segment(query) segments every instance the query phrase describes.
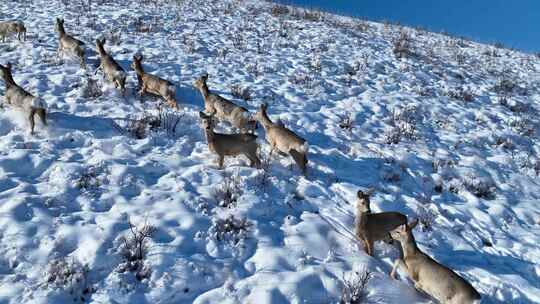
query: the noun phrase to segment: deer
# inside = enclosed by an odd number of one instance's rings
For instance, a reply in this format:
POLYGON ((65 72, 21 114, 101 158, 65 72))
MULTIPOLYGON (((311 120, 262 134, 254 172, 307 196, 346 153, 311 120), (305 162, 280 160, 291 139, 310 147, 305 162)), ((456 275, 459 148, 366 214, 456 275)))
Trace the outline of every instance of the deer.
POLYGON ((271 121, 267 114, 267 104, 262 104, 254 117, 260 122, 264 129, 266 134, 266 138, 271 148, 269 155, 270 158, 276 148, 280 154, 287 154, 291 156, 299 167, 303 174, 306 175, 307 171, 307 165, 308 161, 307 156, 309 146, 306 140, 296 134, 292 131, 285 127, 281 120, 275 123, 271 121))
POLYGON ((116 62, 112 56, 107 53, 104 47, 106 40, 104 39, 96 39, 96 48, 98 52, 100 59, 100 65, 98 69, 101 68, 107 79, 115 85, 115 87, 121 91, 123 96, 125 94, 126 74, 122 67, 116 62))
POLYGON ((0 65, 0 71, 6 87, 5 94, 5 99, 7 103, 23 110, 28 116, 30 124, 31 134, 34 134, 35 121, 34 118, 36 114, 38 115, 44 125, 47 126, 46 117, 46 103, 40 98, 32 95, 16 84, 12 76, 12 64, 8 62, 6 66, 0 65))
POLYGON ((257 135, 247 133, 227 134, 223 134, 214 132, 214 128, 215 124, 213 115, 208 115, 203 112, 199 112, 199 115, 202 120, 202 125, 204 129, 209 149, 209 150, 218 155, 218 161, 219 169, 223 168, 224 156, 233 156, 244 155, 249 159, 251 167, 261 168, 261 162, 258 155, 259 146, 257 142, 257 135))
POLYGON ((216 94, 210 92, 207 84, 208 74, 206 74, 195 80, 194 85, 195 88, 199 89, 204 100, 204 111, 209 114, 214 115, 219 120, 228 122, 242 133, 252 133, 257 127, 256 121, 251 118, 249 112, 246 108, 239 106, 232 102, 216 94))
POLYGON ((382 240, 392 244, 390 232, 402 225, 407 223, 407 217, 399 212, 390 212, 372 213, 370 206, 370 197, 374 190, 371 190, 365 192, 358 190, 357 195, 357 199, 355 225, 355 234, 363 243, 365 252, 369 255, 373 257, 374 249, 374 242, 382 240))
POLYGON ((175 98, 176 92, 176 88, 174 84, 169 81, 156 76, 145 72, 142 65, 143 55, 133 55, 133 61, 131 67, 136 72, 138 81, 139 91, 139 95, 141 96, 146 93, 150 93, 162 97, 171 108, 177 109, 177 104, 175 98))
POLYGON ((20 42, 22 37, 26 42, 26 28, 23 22, 21 21, 2 21, 4 22, 0 22, 0 35, 2 38, 2 42, 5 42, 6 37, 10 35, 11 34, 17 34, 17 38, 20 42))
POLYGON ((73 56, 78 57, 81 67, 84 67, 85 62, 85 58, 84 43, 70 35, 65 32, 64 23, 64 19, 56 18, 55 28, 59 35, 58 56, 62 55, 66 53, 66 52, 73 56))
POLYGON ((391 232, 391 237, 400 242, 403 252, 403 257, 396 260, 390 275, 394 280, 396 277, 396 272, 398 268, 404 269, 414 283, 415 288, 424 292, 436 299, 441 303, 446 304, 459 304, 480 303, 481 296, 474 288, 471 284, 447 267, 439 263, 421 251, 418 247, 414 237, 412 231, 418 223, 417 219, 408 224, 402 225, 391 232))

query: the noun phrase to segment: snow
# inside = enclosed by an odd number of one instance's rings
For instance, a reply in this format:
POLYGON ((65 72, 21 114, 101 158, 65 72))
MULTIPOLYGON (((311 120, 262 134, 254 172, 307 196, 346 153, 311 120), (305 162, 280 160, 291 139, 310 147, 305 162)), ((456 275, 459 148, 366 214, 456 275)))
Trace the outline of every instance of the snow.
MULTIPOLYGON (((270 3, 255 1, 102 1, 84 9, 79 2, 34 0, 0 2, 0 20, 23 19, 28 30, 28 41, 22 43, 13 38, 0 45, 0 64, 12 62, 15 81, 48 104, 48 127, 36 122, 36 135, 30 135, 25 113, 5 105, 0 112, 0 303, 221 303, 339 303, 344 276, 366 269, 374 274, 367 287, 368 302, 397 303, 430 303, 430 298, 416 291, 410 279, 392 280, 388 275, 398 252, 392 244, 375 243, 375 257, 368 257, 353 236, 356 190, 374 188, 372 211, 400 211, 411 218, 432 213, 434 222, 427 229, 417 228, 414 233, 421 250, 466 278, 482 295, 484 303, 540 303, 540 286, 539 133, 540 63, 536 56, 409 28, 414 56, 398 59, 392 52, 392 42, 400 35, 401 27, 326 15, 324 21, 312 21, 292 16, 272 16, 270 3), (225 170, 219 170, 201 129, 198 115, 204 100, 192 84, 196 78, 208 72, 209 89, 254 112, 265 102, 272 120, 282 122, 309 142, 308 177, 302 176, 290 157, 273 154, 268 171, 251 168, 243 157, 225 159, 225 170), (137 96, 136 76, 130 65, 133 54, 144 54, 144 70, 176 83, 179 122, 172 131, 160 127, 138 138, 120 130, 147 113, 158 115, 157 98, 137 96), (129 222, 140 228, 146 223, 154 227, 143 264, 151 273, 138 279, 135 271, 124 270, 123 239, 131 235, 129 222), (125 98, 99 74, 93 74, 100 61, 92 46, 97 37, 107 37, 106 49, 128 73, 128 90, 125 98), (65 18, 66 31, 86 42, 88 61, 85 71, 74 58, 56 58, 57 36, 54 30, 54 17, 65 18), (238 194, 234 203, 223 207, 216 194, 226 183, 236 183, 238 194), (493 87, 506 78, 517 85, 504 102, 493 87), (253 99, 246 101, 233 98, 229 91, 234 84, 249 88, 253 99), (246 225, 237 234, 220 231, 229 221, 246 225), (55 267, 72 271, 51 279, 55 267), (352 117, 352 129, 339 127, 346 117, 352 117), (473 92, 473 101, 465 101, 462 93, 473 92), (97 92, 90 90, 92 80, 97 81, 97 92)), ((257 130, 263 158, 270 151, 261 128, 257 130)), ((230 125, 219 123, 219 132, 232 132, 230 125)))

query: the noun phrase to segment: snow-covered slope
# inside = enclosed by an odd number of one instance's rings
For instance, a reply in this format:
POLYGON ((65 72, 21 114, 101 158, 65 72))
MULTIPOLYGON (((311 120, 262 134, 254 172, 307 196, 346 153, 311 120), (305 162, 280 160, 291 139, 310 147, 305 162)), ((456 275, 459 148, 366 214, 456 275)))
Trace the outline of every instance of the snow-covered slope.
MULTIPOLYGON (((468 280, 482 295, 485 303, 540 303, 539 133, 540 60, 532 55, 412 29, 333 16, 304 15, 299 11, 272 10, 273 4, 253 1, 94 1, 90 9, 79 1, 1 1, 0 20, 21 19, 28 28, 28 42, 9 41, 0 45, 0 65, 12 61, 16 82, 49 104, 49 125, 31 137, 24 114, 5 105, 0 112, 0 303, 192 303, 338 303, 344 280, 365 269, 373 273, 367 287, 368 303, 426 303, 431 300, 416 291, 409 279, 391 280, 388 275, 398 251, 391 245, 376 243, 374 258, 367 256, 352 238, 356 190, 374 188, 373 211, 399 211, 423 221, 414 234, 421 249, 468 280), (263 171, 247 167, 247 158, 226 158, 226 170, 219 170, 199 125, 198 112, 204 107, 201 95, 191 86, 194 80, 207 71, 210 89, 254 111, 262 102, 268 103, 271 118, 279 119, 310 143, 308 177, 302 177, 290 158, 274 155, 263 171), (136 96, 136 76, 129 66, 134 53, 143 53, 146 70, 176 83, 180 110, 176 113, 165 111, 162 125, 180 118, 177 125, 132 133, 136 119, 157 115, 157 98, 136 96), (98 61, 93 44, 97 37, 107 37, 106 48, 129 73, 129 90, 125 99, 95 71, 98 61), (54 17, 64 17, 67 32, 88 43, 88 69, 80 69, 75 60, 57 58, 54 17), (127 261, 126 241, 145 225, 152 228, 143 262, 127 261), (231 96, 231 87, 248 88, 252 99, 247 101, 231 96), (231 189, 233 203, 224 202, 224 190, 231 189), (402 59, 393 52, 406 43, 402 59)), ((269 151, 262 128, 258 130, 264 160, 269 151)), ((219 124, 219 130, 230 133, 229 125, 219 124)))

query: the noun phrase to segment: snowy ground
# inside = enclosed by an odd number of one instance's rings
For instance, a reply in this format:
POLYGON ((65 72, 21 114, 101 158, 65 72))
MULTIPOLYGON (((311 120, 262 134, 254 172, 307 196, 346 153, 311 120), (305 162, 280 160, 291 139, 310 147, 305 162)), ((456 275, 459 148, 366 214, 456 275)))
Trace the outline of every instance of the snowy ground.
MULTIPOLYGON (((352 239, 356 190, 374 187, 373 211, 400 211, 424 222, 414 233, 421 249, 467 279, 482 294, 484 303, 540 303, 540 228, 539 137, 540 60, 535 56, 407 28, 412 54, 399 59, 393 54, 393 43, 400 35, 401 27, 328 16, 318 22, 287 14, 271 15, 271 4, 252 1, 95 1, 90 11, 73 1, 34 0, 0 2, 0 20, 21 19, 28 28, 28 42, 10 41, 0 44, 0 64, 14 63, 14 79, 27 90, 44 98, 50 107, 49 126, 30 136, 23 114, 6 106, 0 112, 0 303, 188 303, 338 303, 344 279, 365 268, 374 274, 368 285, 368 303, 430 303, 429 299, 416 291, 409 280, 392 281, 388 275, 397 249, 377 242, 374 259, 364 254, 352 239), (210 89, 254 111, 266 101, 272 118, 281 120, 310 143, 309 177, 302 177, 289 158, 274 156, 267 171, 247 167, 247 158, 226 158, 226 169, 219 171, 199 126, 198 113, 204 102, 192 85, 194 79, 208 71, 210 89), (144 68, 176 83, 180 110, 173 115, 181 118, 173 133, 160 127, 137 139, 114 126, 129 126, 129 120, 157 113, 157 99, 135 96, 136 76, 129 66, 136 51, 145 55, 144 68), (98 63, 93 44, 97 37, 108 37, 106 48, 129 73, 129 91, 125 99, 93 72, 98 63), (65 18, 66 30, 87 43, 89 60, 85 71, 73 60, 56 58, 55 16, 65 18), (127 271, 123 238, 130 236, 129 220, 140 229, 146 223, 154 227, 143 265, 127 271), (235 202, 223 208, 218 193, 226 181, 235 187, 235 202), (246 227, 237 233, 223 233, 223 221, 231 216, 246 227), (234 85, 251 90, 249 102, 230 95, 234 85), (93 80, 103 89, 95 93, 90 87, 93 80), (349 116, 352 129, 339 127, 349 116)), ((269 153, 260 128, 262 155, 269 153)))

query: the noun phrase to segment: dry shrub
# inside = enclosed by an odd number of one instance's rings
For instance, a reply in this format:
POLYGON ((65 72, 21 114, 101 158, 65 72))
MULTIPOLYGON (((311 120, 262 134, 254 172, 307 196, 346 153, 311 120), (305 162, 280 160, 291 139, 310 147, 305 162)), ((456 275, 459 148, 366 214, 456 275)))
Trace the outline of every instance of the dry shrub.
POLYGON ((90 77, 87 77, 83 84, 81 91, 81 96, 84 98, 90 98, 95 99, 103 95, 98 81, 90 77))
POLYGON ((91 295, 96 290, 91 285, 88 279, 88 275, 90 271, 88 265, 84 265, 76 260, 66 257, 59 259, 55 259, 50 262, 45 273, 46 285, 51 288, 67 291, 73 298, 73 303, 84 303, 91 295))
POLYGON ((355 271, 351 273, 347 276, 343 275, 342 282, 343 285, 341 293, 340 304, 356 304, 367 303, 368 299, 368 291, 367 289, 369 282, 373 276, 372 272, 366 269, 359 271, 355 271))
POLYGON ((429 232, 433 230, 433 226, 435 222, 436 216, 436 215, 434 211, 428 208, 422 206, 417 210, 417 215, 421 229, 425 232, 429 232))
POLYGON ((410 57, 415 54, 414 53, 412 49, 412 39, 409 34, 405 31, 401 31, 399 36, 392 42, 393 46, 392 50, 396 58, 410 57))
POLYGON ((242 194, 243 183, 241 177, 237 174, 232 175, 232 174, 225 173, 222 182, 213 190, 212 195, 217 204, 221 207, 231 208, 235 207, 236 203, 242 194))
POLYGON ((249 232, 249 228, 253 225, 245 218, 236 219, 233 215, 229 215, 229 216, 223 219, 214 219, 212 225, 209 230, 211 236, 219 241, 228 241, 235 245, 239 243, 242 240, 246 238, 249 232))
POLYGON ((236 98, 239 99, 241 99, 245 101, 248 101, 252 99, 251 92, 252 91, 248 88, 250 87, 242 87, 242 86, 238 84, 235 84, 231 86, 231 95, 236 98))
POLYGON ((281 5, 273 5, 270 11, 273 16, 277 17, 285 15, 288 15, 290 12, 289 8, 287 6, 281 5))
POLYGON ((122 134, 138 139, 144 139, 152 132, 164 131, 169 137, 175 138, 177 134, 177 127, 184 115, 164 107, 159 107, 157 114, 153 114, 149 112, 144 112, 139 118, 129 119, 125 119, 126 123, 122 126, 115 122, 113 122, 113 127, 122 134))
POLYGON ((145 222, 143 226, 139 228, 133 225, 131 221, 128 220, 129 228, 128 236, 121 237, 122 244, 120 248, 120 253, 124 259, 122 263, 118 266, 117 271, 121 273, 128 271, 135 273, 135 277, 140 281, 150 276, 151 272, 150 268, 144 262, 148 249, 148 243, 155 231, 155 227, 145 222))

